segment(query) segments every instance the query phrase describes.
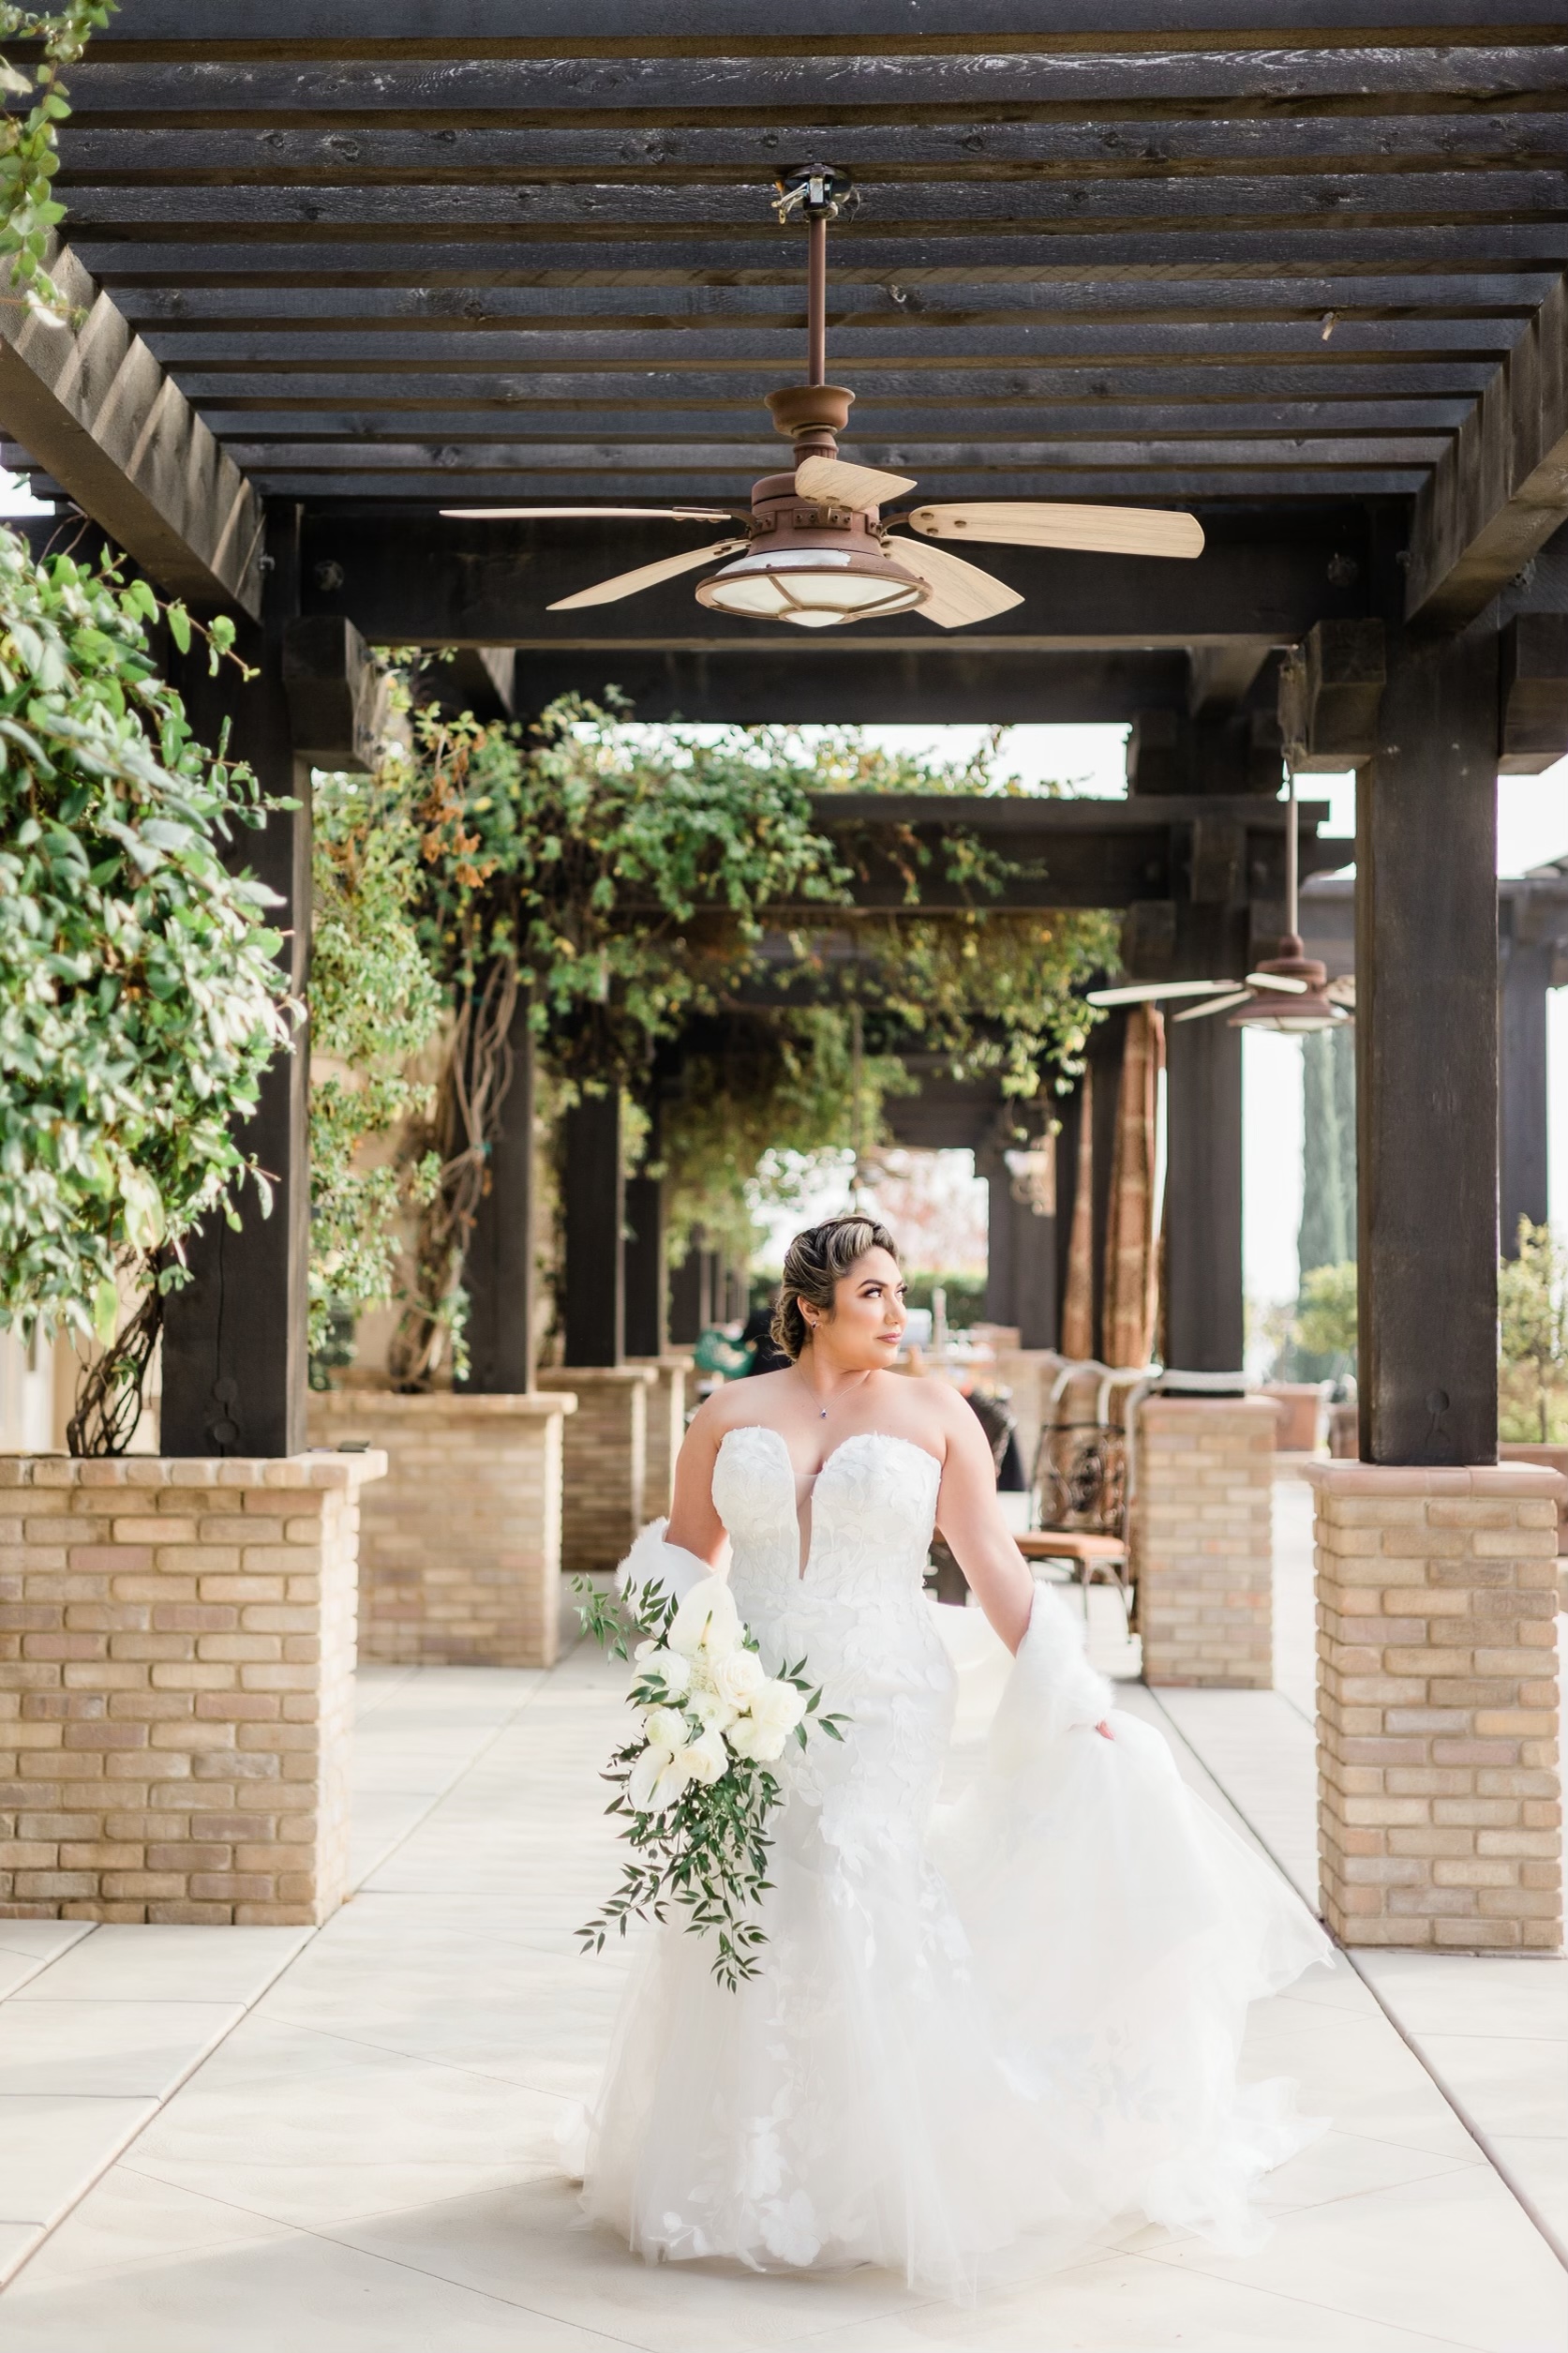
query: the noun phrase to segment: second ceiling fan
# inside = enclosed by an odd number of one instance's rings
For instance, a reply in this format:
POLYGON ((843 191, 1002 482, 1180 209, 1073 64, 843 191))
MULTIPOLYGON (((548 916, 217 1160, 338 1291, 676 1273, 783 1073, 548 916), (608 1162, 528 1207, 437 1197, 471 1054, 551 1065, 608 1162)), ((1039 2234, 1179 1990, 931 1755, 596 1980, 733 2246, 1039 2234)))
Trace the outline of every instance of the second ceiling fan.
POLYGON ((808 382, 767 396, 775 428, 794 442, 794 470, 765 476, 753 486, 750 507, 518 506, 443 510, 473 519, 600 517, 726 521, 740 526, 732 535, 610 577, 551 604, 551 611, 614 603, 707 565, 722 566, 694 589, 699 604, 735 616, 820 628, 911 611, 946 629, 993 618, 1024 601, 1017 591, 935 542, 987 543, 1143 556, 1194 558, 1203 550, 1203 532, 1195 517, 1178 511, 1006 500, 924 504, 883 517, 882 505, 917 488, 910 477, 844 461, 838 455, 837 436, 846 428, 853 392, 826 382, 826 236, 850 179, 840 168, 809 165, 784 176, 776 207, 783 221, 798 216, 808 223, 808 382), (903 529, 918 536, 889 545, 889 534, 903 529))

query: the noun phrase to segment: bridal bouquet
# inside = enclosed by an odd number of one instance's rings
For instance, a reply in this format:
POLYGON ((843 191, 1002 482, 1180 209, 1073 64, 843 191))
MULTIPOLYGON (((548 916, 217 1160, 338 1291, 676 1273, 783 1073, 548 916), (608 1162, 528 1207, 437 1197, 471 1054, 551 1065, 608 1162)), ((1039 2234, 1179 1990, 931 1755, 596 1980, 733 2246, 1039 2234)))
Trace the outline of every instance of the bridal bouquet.
POLYGON ((628 1818, 622 1835, 632 1849, 619 1890, 579 1932, 587 1949, 601 1950, 610 1929, 636 1917, 663 1921, 669 1900, 689 1911, 688 1930, 717 1932, 713 1974, 729 1989, 757 1972, 756 1950, 768 1940, 748 1911, 768 1887, 769 1820, 782 1794, 771 1770, 791 1738, 803 1746, 814 1728, 841 1740, 840 1718, 819 1712, 822 1693, 805 1679, 804 1660, 769 1678, 724 1581, 709 1576, 676 1600, 656 1584, 632 1587, 621 1605, 576 1579, 584 1630, 622 1658, 636 1639, 630 1703, 640 1715, 639 1731, 614 1752, 605 1776, 617 1790, 607 1811, 628 1818))

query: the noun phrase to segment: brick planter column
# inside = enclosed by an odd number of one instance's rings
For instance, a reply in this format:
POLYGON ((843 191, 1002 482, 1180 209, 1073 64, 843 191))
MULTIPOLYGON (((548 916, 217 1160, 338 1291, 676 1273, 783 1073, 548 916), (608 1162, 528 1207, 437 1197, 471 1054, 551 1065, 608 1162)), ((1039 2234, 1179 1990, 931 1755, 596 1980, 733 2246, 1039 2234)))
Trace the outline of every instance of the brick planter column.
POLYGON ((540 1389, 570 1391, 577 1397, 577 1410, 565 1429, 561 1568, 568 1574, 605 1572, 617 1566, 649 1516, 647 1473, 649 1407, 661 1375, 651 1365, 625 1365, 556 1368, 539 1374, 540 1389))
POLYGON ((665 1515, 670 1510, 676 1460, 684 1436, 687 1385, 693 1370, 690 1354, 666 1354, 660 1356, 633 1356, 628 1363, 656 1371, 656 1384, 648 1396, 644 1511, 649 1519, 665 1515))
POLYGON ((563 1421, 575 1411, 573 1396, 560 1393, 396 1395, 386 1390, 317 1393, 310 1403, 310 1431, 324 1444, 364 1443, 385 1453, 389 1475, 366 1499, 361 1542, 359 1651, 365 1659, 400 1663, 534 1667, 553 1665, 558 1650, 560 1558, 563 1421))
POLYGON ((1561 1943, 1561 1836, 1557 1741, 1558 1676, 1554 1625, 1559 1474, 1531 1464, 1424 1469, 1332 1461, 1304 1468, 1317 1493, 1316 1558, 1319 1635, 1320 1847, 1323 1915, 1347 1944, 1501 1950, 1554 1950, 1561 1943))
POLYGON ((1272 1687, 1272 1484, 1278 1406, 1261 1397, 1208 1398, 1152 1395, 1137 1409, 1136 1485, 1128 1529, 1142 1643, 1142 1680, 1151 1685, 1247 1688, 1272 1687))
POLYGON ((260 1459, 0 1457, 0 1915, 164 1923, 316 1924, 327 1917, 346 1893, 359 1488, 385 1471, 380 1454, 260 1459))

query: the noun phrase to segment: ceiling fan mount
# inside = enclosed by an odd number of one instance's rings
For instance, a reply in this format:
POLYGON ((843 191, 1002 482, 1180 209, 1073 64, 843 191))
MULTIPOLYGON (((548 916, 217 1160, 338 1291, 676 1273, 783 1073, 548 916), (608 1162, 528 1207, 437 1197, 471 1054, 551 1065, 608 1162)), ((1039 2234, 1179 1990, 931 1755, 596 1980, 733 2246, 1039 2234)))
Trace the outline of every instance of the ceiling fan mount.
POLYGON ((614 602, 716 562, 723 566, 694 589, 699 604, 740 617, 820 628, 909 611, 948 629, 993 617, 1023 602, 1017 590, 932 542, 954 539, 1147 556, 1195 558, 1204 540, 1195 517, 1175 511, 1009 501, 936 504, 884 516, 885 506, 918 487, 911 477, 847 462, 837 452, 856 395, 826 382, 827 230, 852 193, 853 177, 842 165, 808 164, 792 168, 780 178, 774 206, 782 226, 800 218, 807 226, 808 382, 766 396, 775 429, 794 445, 794 471, 765 475, 753 485, 750 506, 651 510, 530 507, 444 510, 477 520, 661 512, 669 519, 733 521, 742 533, 616 576, 551 604, 554 612, 614 602), (918 535, 889 546, 889 534, 903 528, 918 535))

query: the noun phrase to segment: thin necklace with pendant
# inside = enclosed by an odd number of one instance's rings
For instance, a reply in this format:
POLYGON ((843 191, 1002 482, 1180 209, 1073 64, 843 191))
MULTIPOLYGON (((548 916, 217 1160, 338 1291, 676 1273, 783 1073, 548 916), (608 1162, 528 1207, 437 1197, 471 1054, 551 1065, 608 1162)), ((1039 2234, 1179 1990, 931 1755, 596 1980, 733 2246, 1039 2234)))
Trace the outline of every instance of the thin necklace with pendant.
MULTIPOLYGON (((815 1402, 815 1392, 811 1390, 810 1384, 797 1358, 795 1366, 813 1399, 815 1402)), ((819 1418, 827 1419, 829 1410, 828 1406, 824 1405, 819 1408, 819 1418)))

